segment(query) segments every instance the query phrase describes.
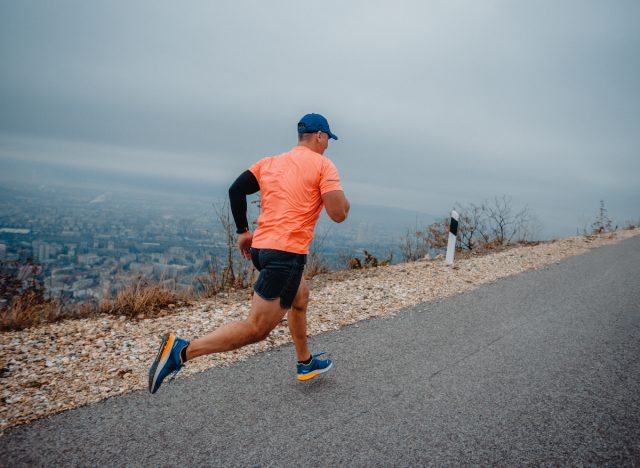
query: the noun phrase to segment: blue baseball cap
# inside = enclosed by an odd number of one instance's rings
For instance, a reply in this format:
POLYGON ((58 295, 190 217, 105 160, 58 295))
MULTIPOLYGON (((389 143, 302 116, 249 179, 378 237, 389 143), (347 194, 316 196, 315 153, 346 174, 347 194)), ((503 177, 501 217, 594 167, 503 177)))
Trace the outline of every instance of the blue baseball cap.
POLYGON ((320 131, 328 134, 331 139, 338 140, 338 137, 330 131, 329 124, 326 118, 319 114, 312 113, 306 115, 301 118, 298 124, 298 134, 301 135, 305 133, 314 133, 320 131))

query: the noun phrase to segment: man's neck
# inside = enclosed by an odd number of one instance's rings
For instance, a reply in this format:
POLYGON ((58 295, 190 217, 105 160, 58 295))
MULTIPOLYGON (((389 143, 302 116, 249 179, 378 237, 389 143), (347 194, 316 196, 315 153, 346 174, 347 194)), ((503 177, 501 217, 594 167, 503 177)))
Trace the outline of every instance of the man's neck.
POLYGON ((299 140, 298 145, 299 146, 301 146, 310 149, 310 150, 319 154, 323 154, 324 150, 323 152, 320 147, 312 142, 300 141, 299 140))

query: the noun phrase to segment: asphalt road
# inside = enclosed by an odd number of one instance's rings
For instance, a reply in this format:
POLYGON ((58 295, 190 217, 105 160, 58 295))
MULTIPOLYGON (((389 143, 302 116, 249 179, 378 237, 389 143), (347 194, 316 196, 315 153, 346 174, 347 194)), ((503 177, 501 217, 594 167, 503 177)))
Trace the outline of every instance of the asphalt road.
POLYGON ((336 362, 330 373, 303 384, 294 380, 293 349, 290 345, 227 368, 218 368, 165 385, 155 396, 139 391, 10 430, 0 441, 0 464, 4 466, 177 466, 433 466, 488 465, 499 466, 554 465, 640 466, 640 236, 538 270, 508 278, 447 300, 419 305, 392 317, 370 321, 312 338, 313 351, 328 350, 336 362))

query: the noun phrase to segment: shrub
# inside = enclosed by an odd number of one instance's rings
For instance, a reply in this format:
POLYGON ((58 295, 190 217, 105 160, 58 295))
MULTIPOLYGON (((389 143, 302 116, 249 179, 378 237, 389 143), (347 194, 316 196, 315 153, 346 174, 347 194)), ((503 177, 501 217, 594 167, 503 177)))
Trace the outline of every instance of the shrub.
POLYGON ((600 206, 598 214, 595 220, 592 224, 591 229, 591 235, 598 235, 614 231, 618 228, 613 228, 613 224, 612 220, 608 217, 606 207, 605 209, 604 200, 600 200, 600 206))
POLYGON ((407 262, 410 261, 415 261, 423 258, 429 253, 428 234, 426 231, 421 230, 416 227, 413 231, 408 230, 406 235, 401 238, 400 247, 400 251, 403 261, 407 262))
MULTIPOLYGON (((510 198, 506 196, 496 197, 490 201, 485 200, 480 205, 472 204, 465 206, 456 203, 455 207, 459 214, 457 250, 477 251, 488 250, 515 242, 525 242, 533 233, 536 229, 534 218, 526 205, 521 210, 514 212, 510 198)), ((446 216, 436 221, 423 230, 416 228, 413 232, 409 231, 401 240, 400 249, 404 261, 413 261, 421 259, 431 252, 443 252, 448 245, 450 217, 446 216)))
POLYGON ((38 294, 32 291, 13 296, 8 306, 0 310, 0 330, 4 331, 13 330, 19 330, 43 323, 56 321, 61 319, 65 316, 62 302, 57 300, 44 299, 38 294))
POLYGON ((310 247, 309 253, 307 256, 307 263, 305 267, 305 278, 310 279, 320 274, 328 273, 330 269, 324 257, 321 253, 322 248, 329 231, 328 229, 321 237, 316 237, 310 247))
POLYGON ((366 268, 376 268, 380 266, 384 266, 392 264, 393 259, 393 253, 391 252, 387 258, 383 260, 380 260, 375 256, 365 249, 363 250, 364 258, 362 261, 357 257, 352 257, 349 261, 347 266, 350 270, 366 268))
POLYGON ((115 299, 105 299, 98 306, 98 313, 103 313, 133 318, 141 316, 148 316, 161 315, 162 311, 175 306, 180 303, 186 302, 185 296, 179 294, 174 290, 168 288, 162 283, 150 283, 141 278, 137 282, 117 293, 115 299))
POLYGON ((44 322, 49 322, 60 320, 66 314, 61 301, 45 297, 45 291, 42 267, 28 258, 23 260, 8 262, 0 262, 0 298, 1 302, 0 309, 0 330, 20 330, 44 322))
POLYGON ((323 256, 316 249, 312 249, 307 257, 307 263, 305 267, 305 278, 310 279, 320 274, 328 273, 330 269, 323 256))

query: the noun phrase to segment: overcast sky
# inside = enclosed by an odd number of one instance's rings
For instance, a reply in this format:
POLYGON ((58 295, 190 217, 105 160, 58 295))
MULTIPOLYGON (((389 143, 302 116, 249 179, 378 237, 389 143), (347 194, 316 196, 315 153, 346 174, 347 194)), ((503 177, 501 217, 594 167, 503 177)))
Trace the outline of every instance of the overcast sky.
POLYGON ((528 203, 548 235, 569 235, 594 219, 602 198, 615 222, 640 218, 640 3, 636 1, 422 1, 416 2, 184 1, 0 1, 0 169, 3 181, 40 176, 36 169, 51 165, 109 173, 211 185, 213 197, 258 158, 283 152, 295 145, 297 119, 308 111, 325 114, 338 137, 326 153, 338 166, 346 193, 353 203, 405 207, 436 215, 447 213, 455 202, 468 203, 503 195, 511 196, 516 208, 528 203))

